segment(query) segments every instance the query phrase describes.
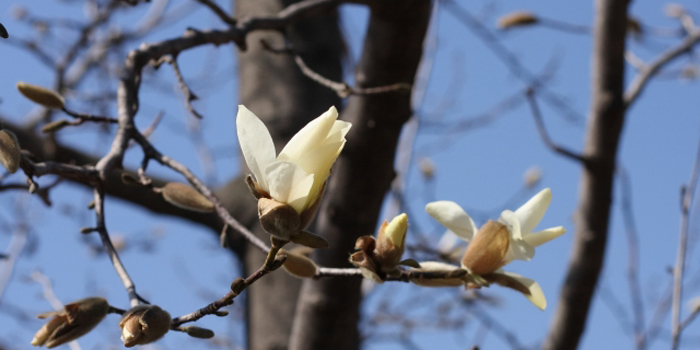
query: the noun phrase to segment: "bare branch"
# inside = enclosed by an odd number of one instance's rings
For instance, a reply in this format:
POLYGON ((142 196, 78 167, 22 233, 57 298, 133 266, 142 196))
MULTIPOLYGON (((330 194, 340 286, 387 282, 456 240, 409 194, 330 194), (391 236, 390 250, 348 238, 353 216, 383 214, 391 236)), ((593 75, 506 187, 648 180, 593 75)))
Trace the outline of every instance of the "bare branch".
POLYGON ((541 113, 535 97, 534 87, 526 90, 526 96, 533 115, 538 132, 545 145, 553 151, 566 157, 584 164, 588 161, 580 154, 558 145, 553 142, 547 133, 541 113))
POLYGON ((681 55, 688 52, 695 45, 700 41, 700 29, 695 27, 695 30, 689 33, 687 37, 677 46, 661 54, 657 59, 641 68, 639 73, 630 84, 626 90, 624 96, 624 104, 625 108, 629 108, 636 100, 646 86, 648 82, 653 76, 657 74, 662 67, 681 55))
POLYGON ((682 299, 683 278, 684 278, 686 249, 687 245, 688 227, 689 214, 692 203, 693 205, 694 194, 700 174, 700 144, 699 144, 694 166, 690 180, 687 187, 682 188, 681 195, 681 220, 677 258, 676 265, 674 271, 674 283, 672 305, 672 330, 671 350, 677 350, 680 344, 680 338, 683 327, 680 318, 680 306, 682 299))
POLYGON ((195 1, 199 2, 208 7, 225 23, 230 25, 234 25, 236 24, 236 20, 228 15, 225 11, 214 2, 210 0, 197 0, 195 1))
POLYGON ((166 56, 162 60, 171 65, 174 73, 185 98, 185 103, 186 107, 190 112, 194 116, 199 119, 203 118, 201 114, 196 111, 192 105, 191 102, 198 99, 198 98, 191 90, 184 80, 177 62, 176 56, 166 56))

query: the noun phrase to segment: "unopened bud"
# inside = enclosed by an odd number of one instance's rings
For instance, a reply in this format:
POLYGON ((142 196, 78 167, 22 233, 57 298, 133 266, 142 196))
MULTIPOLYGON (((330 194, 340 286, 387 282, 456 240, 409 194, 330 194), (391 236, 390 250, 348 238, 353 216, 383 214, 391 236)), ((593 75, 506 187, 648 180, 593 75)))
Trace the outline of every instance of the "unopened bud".
POLYGON ((63 108, 65 103, 63 97, 51 90, 35 85, 22 82, 18 82, 16 86, 20 93, 32 101, 48 108, 61 109, 63 108))
POLYGON ((508 29, 513 27, 530 25, 538 23, 539 20, 533 13, 525 11, 516 11, 507 14, 503 16, 498 19, 497 24, 498 28, 503 29, 508 29))
POLYGON ((15 134, 8 130, 4 129, 0 131, 0 161, 9 173, 15 173, 19 167, 21 159, 21 152, 19 144, 15 134))
POLYGON ((9 35, 5 27, 0 23, 0 37, 5 38, 5 39, 9 37, 9 35))
POLYGON ((271 199, 261 197, 258 201, 258 212, 261 224, 264 230, 278 239, 285 241, 289 241, 293 235, 297 234, 300 229, 300 217, 294 208, 284 203, 271 199))
POLYGON ((122 330, 122 339, 124 346, 129 347, 151 343, 161 338, 169 331, 171 324, 171 318, 168 312, 155 305, 137 305, 128 310, 121 318, 119 325, 122 330))
POLYGON ((538 166, 533 166, 528 168, 523 175, 523 181, 526 188, 534 188, 540 181, 542 177, 542 171, 538 166))
POLYGON ((184 331, 189 335, 196 338, 207 339, 213 338, 215 335, 213 331, 209 329, 199 327, 195 326, 186 326, 188 327, 184 327, 184 331))
POLYGON ((419 169, 424 178, 428 179, 432 179, 434 177, 435 173, 435 165, 431 159, 426 157, 424 157, 419 160, 419 169))
POLYGON ((160 190, 165 200, 174 205, 180 208, 205 213, 213 212, 215 208, 212 202, 193 188, 183 183, 168 183, 160 190))
POLYGON ((664 12, 668 17, 673 18, 679 18, 684 15, 686 11, 684 7, 681 5, 677 3, 670 3, 664 6, 664 12))
POLYGON ((225 310, 220 310, 215 312, 215 315, 219 317, 224 317, 229 315, 229 312, 225 310))
POLYGON ((508 250, 510 241, 510 234, 506 226, 496 221, 489 220, 478 232, 469 244, 462 259, 462 266, 468 269, 471 273, 479 275, 489 274, 502 266, 504 258, 508 250))
POLYGON ((44 313, 38 316, 40 318, 46 318, 53 317, 34 336, 31 345, 36 346, 45 346, 49 349, 74 340, 86 334, 101 322, 108 313, 110 307, 107 301, 102 298, 87 298, 65 305, 62 310, 44 313))
POLYGON ((643 28, 641 22, 636 18, 632 17, 628 17, 627 24, 627 32, 638 38, 642 35, 643 31, 643 28))
POLYGON ((283 265, 284 270, 293 276, 301 278, 313 278, 316 274, 318 266, 301 252, 306 250, 305 247, 300 247, 289 251, 281 250, 280 253, 288 256, 283 265))
POLYGON ((70 123, 69 121, 65 119, 60 119, 47 124, 42 127, 42 132, 47 133, 52 133, 58 131, 67 126, 71 124, 70 123))
POLYGON ((405 213, 395 217, 390 223, 384 222, 380 228, 377 240, 376 241, 375 258, 381 270, 385 272, 394 270, 400 262, 404 252, 405 240, 408 224, 408 217, 405 213))
POLYGON ((430 261, 420 263, 420 269, 411 269, 410 272, 419 272, 409 279, 413 283, 421 286, 432 287, 440 287, 459 286, 465 283, 461 277, 452 277, 455 275, 459 276, 462 269, 456 266, 440 262, 430 261), (444 274, 446 278, 425 278, 419 273, 435 273, 444 274))

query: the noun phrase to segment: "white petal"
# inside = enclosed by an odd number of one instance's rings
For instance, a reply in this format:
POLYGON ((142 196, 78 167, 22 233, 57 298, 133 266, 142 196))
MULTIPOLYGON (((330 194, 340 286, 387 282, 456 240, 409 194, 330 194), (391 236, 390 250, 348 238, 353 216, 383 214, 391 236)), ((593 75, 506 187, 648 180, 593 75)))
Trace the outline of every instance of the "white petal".
MULTIPOLYGON (((300 183, 306 179, 308 175, 296 164, 289 162, 275 162, 265 167, 265 177, 269 186, 269 192, 272 197, 273 198, 281 202, 289 204, 288 201, 296 184, 300 183)), ((294 194, 299 198, 298 197, 298 193, 294 194)))
POLYGON ((466 241, 471 240, 477 230, 473 220, 471 218, 459 205, 451 201, 435 201, 427 204, 425 209, 428 214, 458 236, 466 241))
POLYGON ((528 261, 534 257, 535 251, 534 247, 523 240, 519 221, 515 214, 511 210, 506 210, 501 213, 498 221, 506 226, 510 234, 510 242, 508 250, 504 259, 505 265, 516 259, 528 261))
POLYGON ((545 213, 551 201, 552 196, 549 188, 546 188, 538 193, 522 206, 515 211, 516 214, 521 224, 521 231, 527 233, 535 229, 535 228, 541 220, 545 213))
POLYGON ((351 128, 352 124, 348 122, 340 120, 336 120, 333 125, 329 133, 327 140, 327 142, 337 142, 345 139, 345 137, 351 128))
POLYGON ((314 174, 314 182, 309 194, 310 201, 314 202, 319 193, 320 190, 330 174, 330 170, 331 168, 344 146, 345 142, 343 139, 343 141, 326 144, 310 152, 303 155, 296 163, 308 174, 314 174))
POLYGON ((337 110, 332 106, 328 111, 310 122, 298 132, 294 135, 280 153, 278 160, 296 162, 305 154, 320 146, 327 138, 337 119, 338 115, 337 110))
POLYGON ((314 184, 314 174, 309 174, 295 182, 287 200, 289 205, 293 207, 300 215, 306 207, 309 202, 310 193, 314 184))
POLYGON ((567 231, 561 226, 550 228, 545 230, 537 232, 532 232, 527 234, 523 236, 523 240, 529 244, 534 247, 541 245, 551 240, 564 234, 567 231))
POLYGON ((264 172, 265 168, 270 164, 275 161, 275 147, 271 136, 268 130, 262 121, 243 105, 239 105, 236 121, 238 139, 247 165, 262 189, 268 191, 269 187, 265 179, 264 172))
POLYGON ((541 310, 545 310, 547 304, 545 296, 539 284, 535 281, 514 273, 513 272, 499 272, 516 280, 523 285, 530 291, 530 295, 524 294, 528 300, 541 310))

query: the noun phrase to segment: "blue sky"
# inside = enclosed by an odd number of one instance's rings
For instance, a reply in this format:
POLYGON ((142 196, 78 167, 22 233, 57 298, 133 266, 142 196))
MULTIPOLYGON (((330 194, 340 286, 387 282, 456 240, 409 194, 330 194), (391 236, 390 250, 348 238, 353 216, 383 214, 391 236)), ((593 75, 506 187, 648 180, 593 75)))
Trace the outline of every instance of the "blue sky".
MULTIPOLYGON (((426 157, 435 162, 436 178, 426 183, 414 165, 409 172, 407 187, 412 223, 439 238, 442 229, 422 211, 428 200, 453 200, 468 209, 491 212, 495 220, 503 204, 513 197, 509 210, 516 208, 543 187, 552 188, 553 202, 539 227, 566 226, 567 234, 541 247, 532 262, 513 262, 508 269, 539 281, 549 301, 548 309, 542 313, 513 291, 493 287, 486 293, 503 299, 502 306, 482 308, 516 334, 523 346, 535 345, 545 336, 565 272, 574 232, 572 218, 577 202, 580 166, 549 151, 540 140, 527 104, 523 103, 482 127, 461 131, 449 127, 420 129, 413 148, 414 159, 426 157), (542 168, 543 176, 538 188, 512 197, 523 187, 522 175, 531 166, 542 168)), ((640 240, 640 279, 648 320, 670 276, 667 269, 675 263, 680 218, 679 188, 688 181, 700 136, 698 84, 686 79, 661 79, 652 81, 628 114, 620 146, 619 161, 630 174, 635 218, 640 240)), ((106 296, 114 305, 126 307, 127 297, 105 255, 94 256, 77 230, 92 224, 95 217, 84 209, 92 195, 84 189, 65 183, 52 192, 53 208, 45 208, 37 199, 6 192, 0 195, 0 218, 9 223, 20 219, 19 206, 31 220, 32 230, 24 253, 18 261, 12 279, 0 301, 0 343, 27 350, 33 333, 42 324, 37 321, 18 322, 6 312, 16 306, 31 315, 51 308, 41 295, 41 287, 27 278, 37 268, 53 280, 56 295, 65 302, 96 294, 106 296)), ((190 312, 223 294, 237 274, 234 258, 218 247, 218 240, 205 230, 181 220, 154 215, 116 200, 107 200, 107 222, 110 233, 127 241, 122 259, 144 297, 178 315, 190 312)), ((454 123, 477 116, 526 87, 483 43, 441 6, 430 35, 437 44, 425 98, 416 115, 424 122, 454 123)), ((581 118, 572 120, 540 100, 544 119, 553 140, 574 150, 581 148, 589 97, 591 37, 564 33, 541 27, 530 27, 497 34, 500 40, 530 71, 539 72, 554 59, 559 65, 547 87, 566 100, 581 118)), ((216 159, 216 182, 221 183, 238 172, 238 151, 234 121, 237 91, 233 47, 206 47, 180 54, 180 65, 196 94, 203 98, 194 105, 205 117, 201 128, 216 159)), ((137 124, 144 129, 159 111, 165 111, 165 117, 152 140, 163 153, 173 156, 203 177, 204 171, 186 133, 188 116, 171 70, 167 67, 145 75, 137 124)), ((17 93, 13 85, 20 80, 50 87, 53 82, 51 72, 29 55, 0 41, 0 81, 1 113, 19 121, 36 112, 35 106, 17 93)), ((545 2, 541 1, 503 2, 459 2, 494 31, 497 17, 514 10, 527 9, 541 16, 575 24, 590 25, 594 11, 590 1, 545 2)), ((626 278, 627 248, 619 202, 620 190, 616 187, 606 264, 600 284, 631 313, 626 278)), ((632 337, 599 295, 594 301, 581 349, 632 347, 632 337)), ((480 325, 472 319, 463 329, 452 331, 441 329, 415 330, 413 340, 423 348, 463 349, 473 344, 480 325)), ((353 61, 357 61, 368 12, 359 5, 342 6, 342 27, 347 36, 353 61)), ((101 156, 109 146, 105 137, 89 125, 59 132, 60 140, 101 156)), ((201 29, 223 27, 218 20, 204 9, 198 9, 190 17, 147 36, 146 41, 156 41, 180 35, 189 25, 201 29)), ((240 309, 235 308, 229 318, 206 317, 199 323, 238 345, 243 345, 240 309)), ((630 13, 652 27, 677 28, 677 23, 663 15, 664 1, 633 2, 630 13)), ((364 309, 371 316, 383 295, 393 294, 397 304, 428 291, 406 285, 388 284, 375 288, 364 309)), ((48 2, 26 5, 34 14, 44 17, 61 16, 84 20, 81 2, 48 2)), ((112 315, 89 335, 80 340, 83 350, 118 341, 117 317, 112 315)), ((629 49, 646 62, 678 40, 652 37, 641 43, 629 39, 629 49)), ((11 17, 10 2, 0 7, 0 19, 12 36, 27 38, 36 35, 11 17)), ((192 347, 207 342, 172 333, 150 349, 192 347)), ((118 17, 117 26, 128 28, 141 18, 148 5, 141 5, 142 9, 118 17)), ((491 333, 478 342, 486 349, 506 348, 506 343, 491 333)), ((432 301, 453 300, 459 290, 429 290, 432 301)), ((51 51, 73 37, 70 31, 55 31, 51 51)), ((687 348, 692 348, 700 334, 694 324, 686 330, 687 348)), ((651 348, 667 348, 668 318, 661 336, 651 348)), ((153 165, 152 174, 178 180, 178 175, 153 165)), ((698 275, 697 254, 690 254, 688 276, 698 275)), ((141 151, 134 150, 127 155, 126 165, 137 166, 141 151)), ((0 235, 0 251, 10 243, 10 230, 0 235)), ((367 349, 386 349, 388 342, 370 342, 367 349)), ((685 301, 700 293, 697 287, 688 286, 685 301)), ((188 5, 189 0, 171 1, 170 8, 188 5)), ((423 306, 411 311, 412 316, 431 312, 423 306)), ((680 2, 693 11, 700 11, 695 2, 680 2)), ((683 56, 671 68, 681 68, 689 59, 683 56)), ((22 174, 9 177, 7 182, 24 182, 22 174)), ((86 106, 69 100, 69 106, 79 110, 86 106)), ((97 86, 94 79, 85 84, 86 91, 97 86)), ((697 227, 691 219, 691 236, 697 236, 697 227)), ((636 72, 627 66, 628 83, 636 72)))

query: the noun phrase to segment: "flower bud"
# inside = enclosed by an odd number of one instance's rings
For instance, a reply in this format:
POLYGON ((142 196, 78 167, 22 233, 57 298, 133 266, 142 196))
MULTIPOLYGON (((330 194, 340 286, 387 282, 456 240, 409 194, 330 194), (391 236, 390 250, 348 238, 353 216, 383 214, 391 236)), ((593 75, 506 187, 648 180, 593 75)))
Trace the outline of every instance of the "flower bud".
POLYGON ((121 318, 119 325, 122 330, 122 339, 124 346, 129 347, 151 343, 161 338, 167 333, 171 326, 172 321, 169 313, 155 305, 137 305, 128 310, 121 318))
POLYGON ((5 27, 0 23, 0 37, 7 39, 9 36, 9 35, 5 27))
POLYGON ((41 129, 43 133, 52 133, 58 131, 67 126, 71 124, 70 123, 69 121, 65 119, 61 119, 52 122, 45 125, 41 129))
POLYGON ((524 184, 526 188, 534 188, 540 181, 542 177, 542 171, 538 166, 533 166, 528 168, 523 175, 524 184))
POLYGON ((285 241, 289 241, 293 235, 297 234, 300 229, 300 219, 299 215, 294 208, 284 203, 271 199, 261 197, 258 201, 258 212, 261 224, 265 231, 279 239, 285 241))
POLYGON ((0 161, 9 173, 15 173, 19 167, 21 159, 21 152, 19 144, 15 134, 8 130, 4 129, 0 131, 0 161))
POLYGON ((183 183, 168 183, 160 190, 165 200, 174 205, 181 208, 198 212, 206 213, 213 212, 215 208, 212 202, 193 188, 183 183))
POLYGON ((540 20, 532 13, 525 11, 516 11, 507 14, 499 18, 497 22, 498 29, 508 29, 513 27, 530 25, 535 24, 540 20))
POLYGON ((482 275, 490 273, 496 270, 502 266, 509 247, 510 239, 510 234, 506 226, 496 221, 489 220, 480 230, 475 236, 468 246, 462 259, 462 266, 466 268, 473 274, 482 275))
POLYGON ((303 253, 311 250, 307 247, 298 247, 290 251, 280 250, 279 254, 288 256, 283 265, 286 272, 293 276, 301 278, 312 278, 316 275, 317 269, 317 265, 303 253))
POLYGON ((22 82, 18 82, 16 86, 20 93, 32 101, 48 108, 61 109, 63 108, 65 103, 63 97, 51 90, 35 85, 22 82))
POLYGON ((376 243, 375 254, 375 258, 381 270, 385 272, 394 270, 398 265, 404 252, 405 244, 405 240, 408 224, 408 217, 405 213, 395 217, 389 224, 385 220, 380 228, 376 243))
POLYGON ((419 160, 419 169, 421 173, 424 178, 429 180, 433 178, 435 174, 435 164, 430 158, 424 157, 419 160))
POLYGON ((213 331, 209 329, 199 327, 195 326, 188 326, 183 328, 184 331, 189 335, 196 338, 205 339, 209 339, 214 337, 215 335, 213 331))
POLYGON ((48 348, 53 348, 60 345, 74 340, 84 335, 90 331, 101 322, 107 314, 110 306, 106 300, 102 298, 86 298, 64 306, 63 310, 44 313, 38 316, 40 318, 54 317, 48 322, 34 335, 31 345, 36 346, 45 346, 48 348))
POLYGON ((429 261, 420 263, 421 269, 410 269, 411 272, 443 273, 447 276, 444 278, 425 278, 420 276, 420 274, 416 274, 415 277, 410 278, 411 282, 417 285, 429 287, 444 287, 459 286, 465 283, 463 279, 459 277, 453 277, 449 276, 460 271, 465 272, 465 271, 456 266, 440 262, 429 261))

